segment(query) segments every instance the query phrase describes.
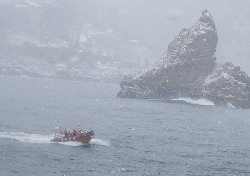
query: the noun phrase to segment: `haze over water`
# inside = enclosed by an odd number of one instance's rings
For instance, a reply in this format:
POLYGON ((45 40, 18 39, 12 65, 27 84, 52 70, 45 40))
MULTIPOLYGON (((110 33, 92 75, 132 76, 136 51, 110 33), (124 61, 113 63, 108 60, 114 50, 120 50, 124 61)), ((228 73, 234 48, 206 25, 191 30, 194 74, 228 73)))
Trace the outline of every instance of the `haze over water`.
POLYGON ((115 84, 83 82, 59 80, 52 80, 9 77, 0 77, 1 84, 0 91, 0 171, 2 176, 50 175, 138 175, 250 175, 250 131, 249 127, 250 123, 249 110, 193 105, 177 104, 146 100, 124 99, 116 98, 116 94, 119 90, 119 86, 115 84), (57 144, 49 141, 53 136, 53 129, 57 126, 72 129, 80 125, 86 130, 95 129, 96 135, 89 145, 83 145, 76 143, 57 144))

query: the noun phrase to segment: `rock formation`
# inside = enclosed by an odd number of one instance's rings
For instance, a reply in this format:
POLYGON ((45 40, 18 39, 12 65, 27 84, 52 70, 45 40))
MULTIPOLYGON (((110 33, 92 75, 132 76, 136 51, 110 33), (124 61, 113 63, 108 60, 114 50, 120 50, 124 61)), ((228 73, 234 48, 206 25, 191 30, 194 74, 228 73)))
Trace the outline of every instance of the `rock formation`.
POLYGON ((229 102, 236 107, 250 108, 250 78, 247 74, 240 70, 240 67, 235 66, 231 63, 221 64, 216 63, 216 59, 215 55, 218 38, 216 28, 212 17, 207 11, 203 11, 200 19, 189 29, 182 29, 180 33, 173 40, 168 47, 167 51, 163 55, 146 73, 134 79, 132 78, 127 78, 120 83, 122 90, 117 95, 118 97, 131 98, 144 98, 169 100, 181 97, 189 97, 194 99, 205 98, 212 101, 217 105, 225 105, 229 102))

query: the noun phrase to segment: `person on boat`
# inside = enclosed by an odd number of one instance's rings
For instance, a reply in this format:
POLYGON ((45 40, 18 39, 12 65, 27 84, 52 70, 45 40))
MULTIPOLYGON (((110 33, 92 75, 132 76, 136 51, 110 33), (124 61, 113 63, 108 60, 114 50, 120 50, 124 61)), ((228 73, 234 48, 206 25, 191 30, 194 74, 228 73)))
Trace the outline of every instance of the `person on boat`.
POLYGON ((77 131, 78 133, 81 129, 80 125, 77 125, 77 131))
POLYGON ((79 134, 79 135, 83 133, 83 131, 79 125, 78 124, 77 129, 76 135, 79 134))
POLYGON ((61 128, 60 127, 56 127, 55 129, 55 133, 54 138, 59 138, 57 139, 61 138, 61 134, 62 134, 61 132, 61 128))
POLYGON ((68 136, 68 140, 73 140, 73 136, 70 130, 69 129, 67 130, 68 136))
POLYGON ((65 129, 64 131, 64 137, 67 141, 68 139, 69 136, 67 131, 65 129))
POLYGON ((77 136, 76 135, 76 130, 74 128, 73 133, 73 137, 77 136))
POLYGON ((72 132, 72 140, 75 140, 76 138, 76 132, 75 128, 72 132))
POLYGON ((79 124, 77 127, 75 139, 78 140, 79 140, 83 132, 79 124))

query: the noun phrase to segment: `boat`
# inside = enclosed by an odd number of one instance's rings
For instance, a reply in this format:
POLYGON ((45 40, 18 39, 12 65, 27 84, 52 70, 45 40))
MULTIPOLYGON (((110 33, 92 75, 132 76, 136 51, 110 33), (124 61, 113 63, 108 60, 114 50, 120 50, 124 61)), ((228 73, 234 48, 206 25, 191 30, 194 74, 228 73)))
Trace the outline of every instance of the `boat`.
POLYGON ((54 137, 51 141, 52 142, 67 142, 71 141, 80 142, 85 144, 89 143, 94 136, 95 134, 94 130, 92 130, 88 132, 84 132, 84 131, 79 129, 77 130, 73 130, 72 132, 64 130, 61 130, 61 128, 56 128, 56 131, 54 137))

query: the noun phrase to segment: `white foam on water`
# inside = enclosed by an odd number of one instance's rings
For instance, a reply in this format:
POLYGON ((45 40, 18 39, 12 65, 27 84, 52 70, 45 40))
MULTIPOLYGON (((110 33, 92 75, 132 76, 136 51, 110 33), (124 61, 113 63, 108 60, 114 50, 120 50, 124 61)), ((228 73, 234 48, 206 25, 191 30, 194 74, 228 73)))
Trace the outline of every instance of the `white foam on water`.
POLYGON ((90 139, 92 140, 87 144, 84 144, 80 142, 74 141, 63 142, 59 142, 59 144, 70 146, 74 147, 79 146, 88 145, 88 144, 95 145, 110 146, 110 143, 107 141, 99 139, 93 138, 94 139, 90 139))
POLYGON ((95 144, 105 146, 110 146, 110 142, 108 141, 103 140, 99 139, 97 139, 93 138, 90 142, 90 144, 95 144))
POLYGON ((69 141, 67 142, 52 142, 54 143, 58 143, 64 145, 75 147, 84 145, 86 145, 80 142, 74 141, 69 141))
POLYGON ((229 108, 233 108, 234 109, 235 108, 231 103, 227 103, 227 107, 229 108))
MULTIPOLYGON (((70 146, 75 147, 85 145, 84 143, 74 141, 62 142, 52 142, 49 140, 53 139, 54 135, 54 134, 49 135, 33 134, 21 132, 0 132, 0 138, 4 138, 13 139, 17 140, 21 142, 31 143, 38 144, 59 143, 58 144, 70 146)), ((105 146, 109 146, 110 144, 109 142, 104 140, 98 139, 92 139, 89 144, 93 144, 105 146)))
POLYGON ((194 100, 190 98, 179 98, 177 99, 173 99, 171 100, 178 101, 183 101, 187 103, 197 105, 208 106, 212 106, 216 105, 211 101, 206 99, 200 99, 194 100))
POLYGON ((0 132, 0 137, 3 138, 14 139, 22 142, 33 143, 39 143, 37 144, 44 143, 51 143, 50 141, 53 137, 53 135, 46 135, 32 134, 20 132, 0 132))

